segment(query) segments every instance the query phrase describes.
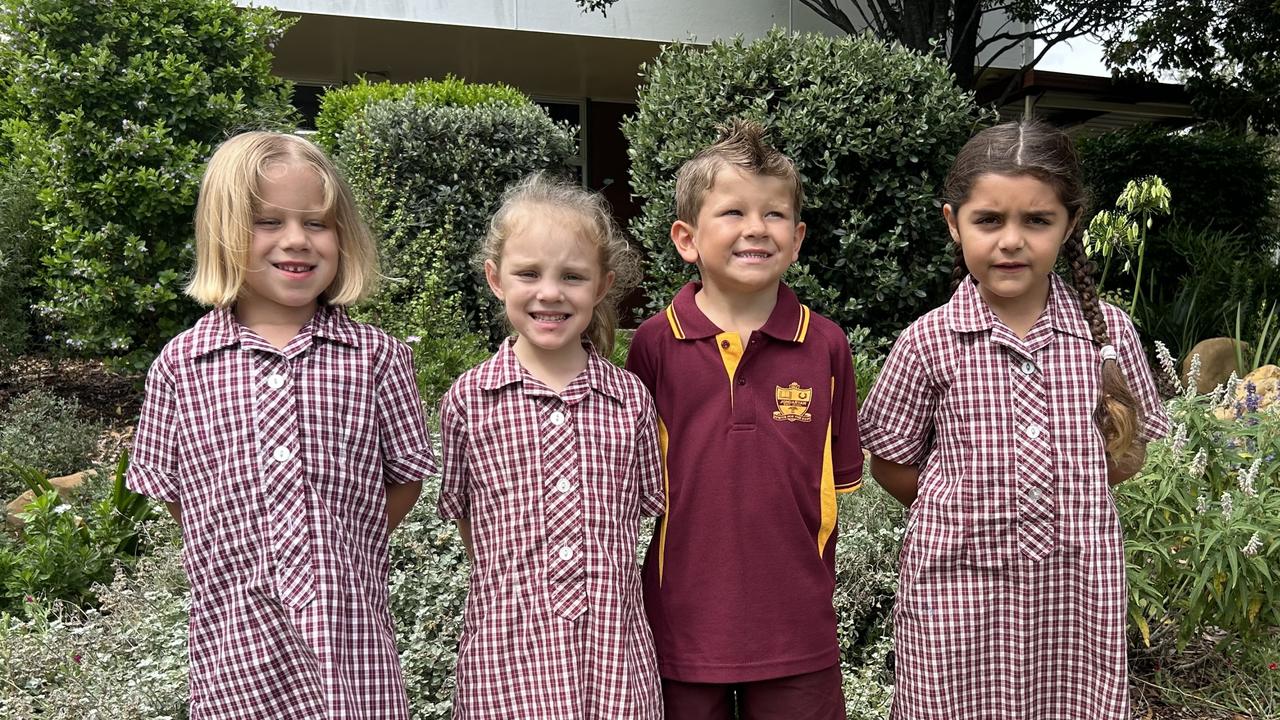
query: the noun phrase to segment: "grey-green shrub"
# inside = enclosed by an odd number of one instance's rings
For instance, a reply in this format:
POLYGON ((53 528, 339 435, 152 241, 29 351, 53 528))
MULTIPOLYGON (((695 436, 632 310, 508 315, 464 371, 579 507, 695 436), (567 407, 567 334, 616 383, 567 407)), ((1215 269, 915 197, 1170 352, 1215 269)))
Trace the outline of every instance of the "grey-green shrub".
POLYGON ((73 399, 64 399, 42 390, 33 390, 12 400, 0 421, 0 494, 7 500, 26 490, 25 484, 9 473, 4 466, 11 463, 35 469, 51 477, 65 475, 87 469, 96 447, 101 427, 79 418, 80 404, 73 399))
POLYGON ((105 3, 76 0, 1 0, 0 5, 0 73, 8 76, 1 108, 14 114, 4 121, 3 132, 15 163, 32 172, 50 242, 43 253, 36 310, 52 327, 53 340, 68 351, 145 359, 192 320, 196 306, 181 295, 189 265, 192 216, 202 166, 215 144, 237 130, 291 127, 290 85, 272 75, 270 49, 292 21, 269 9, 238 7, 229 0, 115 0, 105 3))
POLYGON ((833 38, 773 31, 757 41, 718 41, 703 49, 681 44, 667 46, 653 63, 645 67, 637 114, 623 125, 632 161, 632 186, 647 202, 630 229, 649 252, 647 288, 653 309, 664 305, 693 272, 672 249, 668 231, 674 218, 674 178, 679 165, 716 138, 715 125, 735 115, 762 122, 769 130, 771 143, 794 160, 805 186, 807 234, 799 262, 786 278, 809 304, 845 327, 866 326, 878 337, 891 337, 942 297, 950 267, 947 235, 937 204, 941 184, 956 151, 976 128, 980 117, 971 96, 955 89, 943 64, 868 36, 833 38))
POLYGON ((468 106, 425 105, 412 95, 403 98, 372 103, 339 134, 337 157, 368 218, 380 235, 385 274, 403 281, 388 286, 384 300, 396 306, 425 294, 455 303, 441 308, 457 315, 457 321, 473 329, 484 328, 493 339, 505 333, 499 306, 472 266, 490 218, 507 186, 534 170, 566 170, 576 147, 572 126, 554 122, 541 108, 529 102, 518 105, 496 102, 468 106))

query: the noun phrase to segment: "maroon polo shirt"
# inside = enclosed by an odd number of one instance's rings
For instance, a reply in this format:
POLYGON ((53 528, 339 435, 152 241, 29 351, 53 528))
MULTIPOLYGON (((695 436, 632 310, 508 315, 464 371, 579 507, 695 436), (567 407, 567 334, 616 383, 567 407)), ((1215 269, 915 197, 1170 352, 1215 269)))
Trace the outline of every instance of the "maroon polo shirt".
POLYGON ((655 638, 661 675, 672 680, 715 683, 747 682, 823 670, 839 661, 832 601, 835 581, 836 493, 855 490, 860 484, 862 459, 858 433, 852 360, 846 337, 839 327, 800 304, 792 290, 780 284, 776 306, 766 324, 747 339, 719 329, 698 308, 693 297, 701 285, 689 282, 666 310, 644 322, 635 335, 627 364, 654 396, 667 486, 668 511, 655 530, 643 571, 645 604, 655 638))

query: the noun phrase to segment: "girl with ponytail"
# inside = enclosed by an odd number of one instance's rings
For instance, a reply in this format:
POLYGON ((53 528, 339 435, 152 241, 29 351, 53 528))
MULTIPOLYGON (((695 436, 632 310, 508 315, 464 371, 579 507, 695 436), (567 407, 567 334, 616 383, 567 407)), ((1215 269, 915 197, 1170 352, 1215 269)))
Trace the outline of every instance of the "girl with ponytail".
POLYGON ((962 148, 945 183, 943 213, 956 250, 953 297, 903 331, 863 409, 860 423, 875 480, 910 508, 895 609, 896 679, 893 719, 926 718, 1063 717, 1117 720, 1129 717, 1125 624, 1127 602, 1123 538, 1108 487, 1136 474, 1145 459, 1146 443, 1167 433, 1169 425, 1134 327, 1123 311, 1100 300, 1082 242, 1086 197, 1076 154, 1067 135, 1043 122, 1014 122, 982 130, 962 148), (1052 272, 1060 258, 1069 267, 1070 285, 1052 272))

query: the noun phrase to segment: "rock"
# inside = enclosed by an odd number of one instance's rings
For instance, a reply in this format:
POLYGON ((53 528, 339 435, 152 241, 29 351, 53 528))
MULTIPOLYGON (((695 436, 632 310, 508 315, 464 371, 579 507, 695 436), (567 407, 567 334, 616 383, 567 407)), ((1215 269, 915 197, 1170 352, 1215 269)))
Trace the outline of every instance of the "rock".
MULTIPOLYGON (((24 523, 18 516, 34 501, 36 496, 31 490, 27 490, 17 498, 11 501, 6 505, 5 522, 14 529, 21 529, 24 523)), ((50 478, 49 482, 58 490, 60 496, 65 500, 70 499, 76 489, 80 487, 87 478, 93 475, 95 471, 89 470, 62 477, 50 478)))
POLYGON ((1280 368, 1275 365, 1265 365, 1248 374, 1237 385, 1233 399, 1224 407, 1215 410, 1215 416, 1221 419, 1235 418, 1237 406, 1247 402, 1250 383, 1258 397, 1258 411, 1270 409, 1280 410, 1280 368))
POLYGON ((1204 340, 1195 345, 1182 364, 1182 381, 1185 381, 1191 365, 1191 358, 1199 354, 1201 366, 1197 387, 1198 394, 1208 394, 1219 385, 1225 383, 1231 374, 1237 370, 1236 345, 1241 345, 1241 354, 1247 356, 1253 353, 1247 343, 1238 343, 1233 338, 1221 337, 1204 340))

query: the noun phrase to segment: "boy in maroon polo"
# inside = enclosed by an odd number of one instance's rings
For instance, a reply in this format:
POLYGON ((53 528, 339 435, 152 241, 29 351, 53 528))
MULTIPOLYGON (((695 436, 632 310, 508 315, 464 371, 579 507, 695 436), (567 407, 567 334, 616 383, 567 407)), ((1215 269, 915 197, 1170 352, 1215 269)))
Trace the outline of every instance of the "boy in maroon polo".
POLYGON ((648 550, 643 573, 645 604, 656 642, 667 719, 773 718, 827 720, 845 717, 833 605, 837 494, 859 488, 862 460, 858 432, 852 359, 845 335, 835 324, 804 307, 780 278, 798 255, 806 230, 799 218, 804 194, 792 161, 765 143, 760 126, 735 120, 716 142, 684 165, 677 176, 677 217, 670 234, 682 258, 698 267, 702 281, 686 284, 665 311, 647 320, 636 332, 627 364, 655 397, 667 487, 667 508, 648 550))

